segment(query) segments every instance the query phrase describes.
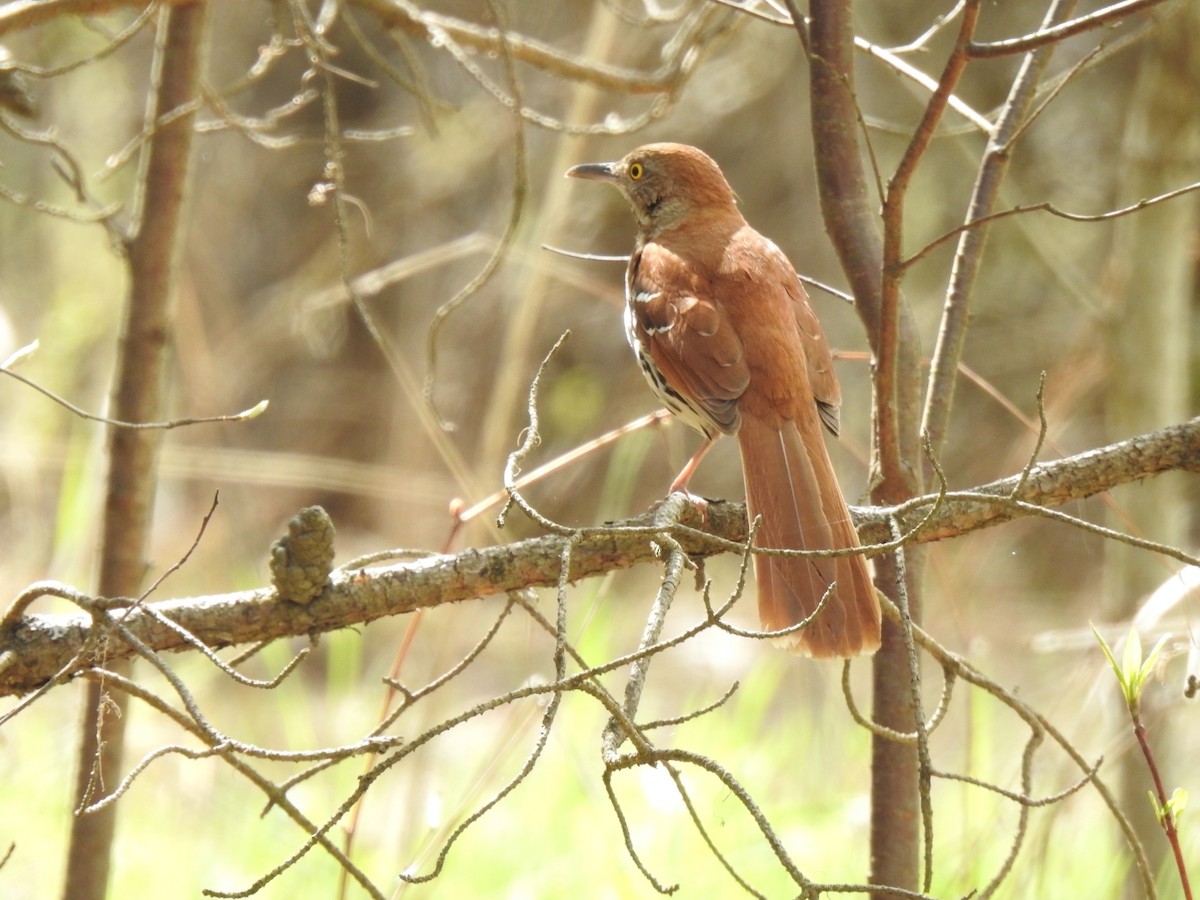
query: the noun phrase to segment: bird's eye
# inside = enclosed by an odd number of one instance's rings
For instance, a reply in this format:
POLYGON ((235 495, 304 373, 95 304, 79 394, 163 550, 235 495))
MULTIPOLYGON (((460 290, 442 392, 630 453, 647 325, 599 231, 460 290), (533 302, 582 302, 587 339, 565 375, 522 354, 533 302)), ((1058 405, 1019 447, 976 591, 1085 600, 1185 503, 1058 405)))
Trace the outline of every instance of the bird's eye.
POLYGON ((644 174, 644 166, 639 162, 632 162, 628 168, 628 174, 631 179, 635 181, 640 180, 644 174))

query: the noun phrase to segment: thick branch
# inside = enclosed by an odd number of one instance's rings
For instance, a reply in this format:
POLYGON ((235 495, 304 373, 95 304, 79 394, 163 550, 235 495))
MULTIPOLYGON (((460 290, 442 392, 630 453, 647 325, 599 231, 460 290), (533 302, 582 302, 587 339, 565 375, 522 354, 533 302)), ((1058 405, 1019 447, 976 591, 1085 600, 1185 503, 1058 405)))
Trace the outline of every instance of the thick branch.
MULTIPOLYGON (((187 639, 156 617, 167 617, 211 648, 335 630, 446 603, 494 595, 521 588, 557 585, 565 537, 549 536, 361 572, 338 573, 321 597, 304 607, 278 599, 270 589, 168 601, 129 611, 127 625, 148 645, 158 651, 187 649, 187 639)), ((948 498, 913 540, 938 541, 1033 513, 1029 507, 1006 502, 1019 483, 1016 500, 1050 508, 1169 470, 1200 472, 1200 422, 1199 418, 1072 457, 1034 466, 1023 480, 1017 475, 948 498)), ((26 616, 21 606, 0 621, 0 695, 27 693, 52 679, 78 654, 85 653, 62 677, 71 677, 91 664, 84 650, 92 620, 88 614, 26 616)), ((649 514, 619 525, 582 531, 571 552, 571 581, 658 560, 651 540, 658 531, 649 514)), ((714 501, 708 506, 707 533, 695 530, 701 520, 695 512, 671 533, 690 555, 705 557, 728 551, 747 536, 744 505, 714 501)), ((860 533, 867 544, 888 541, 887 510, 859 510, 860 533)), ((909 504, 896 514, 902 531, 910 531, 923 521, 934 498, 909 504)), ((129 655, 129 649, 115 642, 104 645, 105 659, 129 655)), ((44 593, 31 588, 26 596, 44 593)))
MULTIPOLYGON (((1025 476, 1013 476, 949 496, 936 514, 916 538, 920 542, 945 539, 1032 514, 1025 504, 1051 508, 1098 494, 1118 486, 1172 470, 1200 472, 1200 422, 1199 418, 1059 460, 1034 465, 1025 476), (1021 504, 988 501, 985 497, 1017 501, 1021 504)), ((914 527, 926 506, 915 502, 907 505, 906 512, 898 517, 903 529, 914 527)), ((868 538, 882 533, 881 525, 859 530, 868 538)))

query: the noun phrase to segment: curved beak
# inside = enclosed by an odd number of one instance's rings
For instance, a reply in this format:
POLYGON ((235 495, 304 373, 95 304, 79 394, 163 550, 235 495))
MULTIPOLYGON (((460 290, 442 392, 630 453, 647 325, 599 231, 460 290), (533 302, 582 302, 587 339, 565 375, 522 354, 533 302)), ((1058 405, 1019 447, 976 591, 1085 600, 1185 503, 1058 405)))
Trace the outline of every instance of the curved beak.
POLYGON ((618 164, 611 162, 603 163, 587 163, 575 166, 570 169, 565 173, 565 177, 577 178, 612 183, 616 183, 619 179, 617 168, 618 164))

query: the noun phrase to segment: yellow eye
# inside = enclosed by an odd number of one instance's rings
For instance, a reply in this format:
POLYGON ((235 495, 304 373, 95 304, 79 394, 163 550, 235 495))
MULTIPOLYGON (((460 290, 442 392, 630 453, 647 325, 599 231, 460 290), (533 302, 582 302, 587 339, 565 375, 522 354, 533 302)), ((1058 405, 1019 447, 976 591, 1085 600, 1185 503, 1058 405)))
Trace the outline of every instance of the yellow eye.
POLYGON ((639 162, 632 162, 628 168, 628 173, 630 178, 635 181, 640 180, 644 173, 644 166, 639 162))

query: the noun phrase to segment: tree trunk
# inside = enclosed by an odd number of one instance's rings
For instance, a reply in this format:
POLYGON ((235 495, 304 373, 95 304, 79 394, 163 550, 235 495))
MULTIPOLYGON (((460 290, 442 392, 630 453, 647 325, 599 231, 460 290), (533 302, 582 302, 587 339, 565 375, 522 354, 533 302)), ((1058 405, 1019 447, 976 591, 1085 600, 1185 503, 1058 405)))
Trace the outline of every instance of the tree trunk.
MULTIPOLYGON (((110 411, 113 418, 127 423, 162 419, 167 346, 170 335, 170 304, 178 256, 180 223, 186 193, 194 116, 185 115, 155 130, 147 144, 142 176, 142 218, 127 245, 130 281, 110 411)), ((63 898, 67 900, 100 900, 106 895, 116 820, 116 804, 82 816, 78 811, 118 785, 125 728, 126 696, 120 693, 109 694, 100 683, 88 682, 82 723, 75 799, 77 813, 71 830, 63 898)), ((109 427, 109 476, 105 498, 97 593, 106 597, 136 596, 142 589, 155 495, 161 431, 109 427)), ((207 3, 166 7, 161 11, 155 53, 155 86, 147 121, 152 123, 196 97, 207 3)), ((121 660, 111 668, 125 675, 131 663, 121 660)))
MULTIPOLYGON (((811 7, 811 97, 815 156, 823 219, 854 294, 857 312, 864 324, 875 362, 889 352, 895 364, 881 379, 879 365, 874 366, 873 393, 875 427, 872 468, 876 476, 871 494, 873 502, 883 505, 898 504, 920 493, 919 435, 919 338, 903 296, 883 297, 883 247, 878 224, 877 205, 871 198, 859 143, 858 107, 854 95, 854 33, 852 5, 848 0, 813 0, 811 7)), ((873 735, 872 741, 871 884, 916 891, 919 886, 918 770, 916 748, 873 735)), ((898 629, 885 622, 883 645, 874 660, 873 714, 878 723, 902 732, 914 731, 912 676, 905 644, 898 629)), ((920 622, 920 555, 906 552, 906 598, 914 621, 920 622)), ((876 586, 895 602, 899 597, 896 560, 876 558, 876 586)), ((795 3, 788 2, 794 18, 800 15, 795 3)))

